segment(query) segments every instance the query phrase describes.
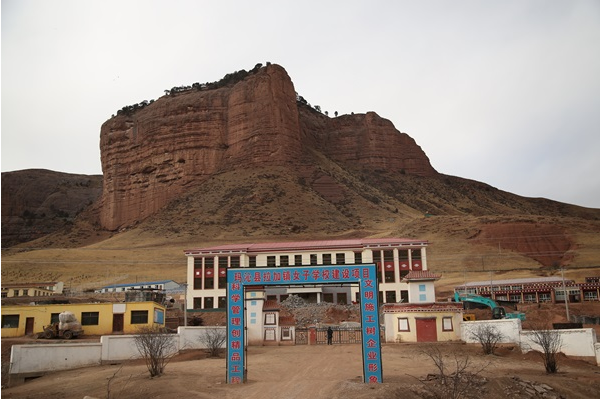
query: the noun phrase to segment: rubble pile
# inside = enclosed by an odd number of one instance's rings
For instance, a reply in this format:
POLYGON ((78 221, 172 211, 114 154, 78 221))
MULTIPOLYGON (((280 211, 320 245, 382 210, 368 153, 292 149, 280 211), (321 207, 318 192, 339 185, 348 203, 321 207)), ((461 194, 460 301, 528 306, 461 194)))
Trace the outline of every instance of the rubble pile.
POLYGON ((533 381, 524 380, 515 375, 510 378, 513 382, 512 386, 505 387, 506 398, 519 398, 534 399, 538 398, 555 399, 565 399, 565 397, 558 393, 550 386, 546 384, 533 381))
POLYGON ((360 310, 359 306, 354 304, 346 305, 336 304, 323 302, 319 303, 309 303, 297 295, 291 295, 281 302, 281 310, 292 315, 295 319, 297 327, 305 327, 309 325, 334 324, 338 324, 343 321, 360 321, 360 310))

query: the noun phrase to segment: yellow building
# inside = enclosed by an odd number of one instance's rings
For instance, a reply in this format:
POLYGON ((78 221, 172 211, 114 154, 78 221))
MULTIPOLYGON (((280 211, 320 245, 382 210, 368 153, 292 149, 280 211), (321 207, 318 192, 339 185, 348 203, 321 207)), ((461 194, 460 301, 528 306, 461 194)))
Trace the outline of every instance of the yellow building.
POLYGON ((164 327, 165 319, 165 307, 155 302, 147 301, 146 302, 104 303, 83 303, 36 305, 9 305, 1 307, 1 337, 6 338, 41 333, 46 325, 59 321, 58 317, 61 312, 68 311, 73 313, 82 325, 85 335, 131 334, 135 334, 140 327, 158 325, 164 327))
POLYGON ((411 304, 410 303, 384 304, 382 310, 385 327, 385 342, 428 342, 457 341, 461 339, 460 327, 461 327, 463 309, 461 303, 447 302, 411 304))

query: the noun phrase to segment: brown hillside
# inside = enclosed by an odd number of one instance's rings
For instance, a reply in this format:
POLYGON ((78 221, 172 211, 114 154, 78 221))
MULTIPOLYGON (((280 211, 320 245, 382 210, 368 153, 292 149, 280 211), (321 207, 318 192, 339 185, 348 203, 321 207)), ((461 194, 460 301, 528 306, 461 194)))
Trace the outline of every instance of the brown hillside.
POLYGON ((96 175, 79 175, 63 173, 40 169, 31 169, 19 171, 2 173, 2 247, 7 247, 44 236, 72 223, 76 216, 100 198, 102 184, 102 176, 96 175))

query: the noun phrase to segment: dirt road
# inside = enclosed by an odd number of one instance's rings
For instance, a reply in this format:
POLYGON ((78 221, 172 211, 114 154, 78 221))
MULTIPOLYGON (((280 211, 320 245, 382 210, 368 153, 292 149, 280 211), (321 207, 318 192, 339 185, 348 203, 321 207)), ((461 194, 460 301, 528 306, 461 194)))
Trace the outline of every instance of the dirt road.
MULTIPOLYGON (((430 347, 422 344, 387 344, 382 347, 383 377, 385 383, 372 385, 362 383, 362 358, 360 345, 267 347, 250 347, 248 353, 248 383, 241 385, 229 385, 225 383, 226 369, 225 359, 206 358, 204 352, 198 350, 188 351, 174 358, 167 366, 165 375, 150 380, 145 365, 138 360, 119 365, 107 365, 54 373, 29 381, 23 385, 1 390, 4 398, 42 398, 47 399, 96 397, 143 399, 156 398, 243 398, 254 399, 277 398, 394 398, 414 399, 426 397, 427 387, 419 379, 438 371, 429 357, 424 352, 430 347)), ((474 397, 499 398, 542 398, 527 392, 536 390, 532 387, 545 385, 545 398, 600 398, 600 368, 585 361, 561 358, 559 374, 546 375, 541 360, 535 353, 523 355, 516 349, 503 348, 496 356, 483 356, 479 346, 457 344, 435 344, 448 357, 446 364, 451 372, 456 359, 469 359, 471 371, 478 372, 484 377, 471 392, 474 397)))

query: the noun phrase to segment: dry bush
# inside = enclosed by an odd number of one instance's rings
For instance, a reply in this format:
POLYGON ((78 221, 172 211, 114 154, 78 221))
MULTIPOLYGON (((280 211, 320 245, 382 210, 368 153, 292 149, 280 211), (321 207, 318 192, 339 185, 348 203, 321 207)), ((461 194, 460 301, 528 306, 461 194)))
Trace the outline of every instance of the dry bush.
POLYGON ((205 334, 201 335, 198 339, 207 349, 208 353, 210 357, 218 357, 225 342, 227 338, 227 333, 225 329, 216 327, 214 328, 209 328, 205 330, 205 334))
POLYGON ((420 380, 425 388, 427 397, 439 399, 479 398, 484 394, 482 386, 488 381, 480 375, 485 369, 489 363, 480 367, 475 368, 468 356, 459 356, 455 353, 452 355, 444 355, 439 348, 435 346, 431 346, 423 351, 433 362, 437 369, 437 373, 428 375, 424 380, 420 380))
POLYGON ((500 332, 496 326, 487 323, 478 325, 470 334, 472 338, 476 340, 481 344, 483 352, 487 355, 494 354, 499 342, 500 342, 504 339, 504 335, 500 332))
POLYGON ((140 354, 145 361, 147 367, 151 377, 156 377, 162 375, 166 366, 170 360, 179 351, 173 335, 167 333, 165 329, 161 327, 155 326, 150 327, 145 326, 139 328, 134 340, 136 346, 140 354))
POLYGON ((541 328, 539 326, 531 330, 532 335, 530 339, 536 344, 541 347, 541 352, 539 352, 543 359, 546 372, 549 373, 556 373, 558 370, 558 354, 560 353, 562 346, 562 338, 560 334, 560 331, 547 328, 541 328))

